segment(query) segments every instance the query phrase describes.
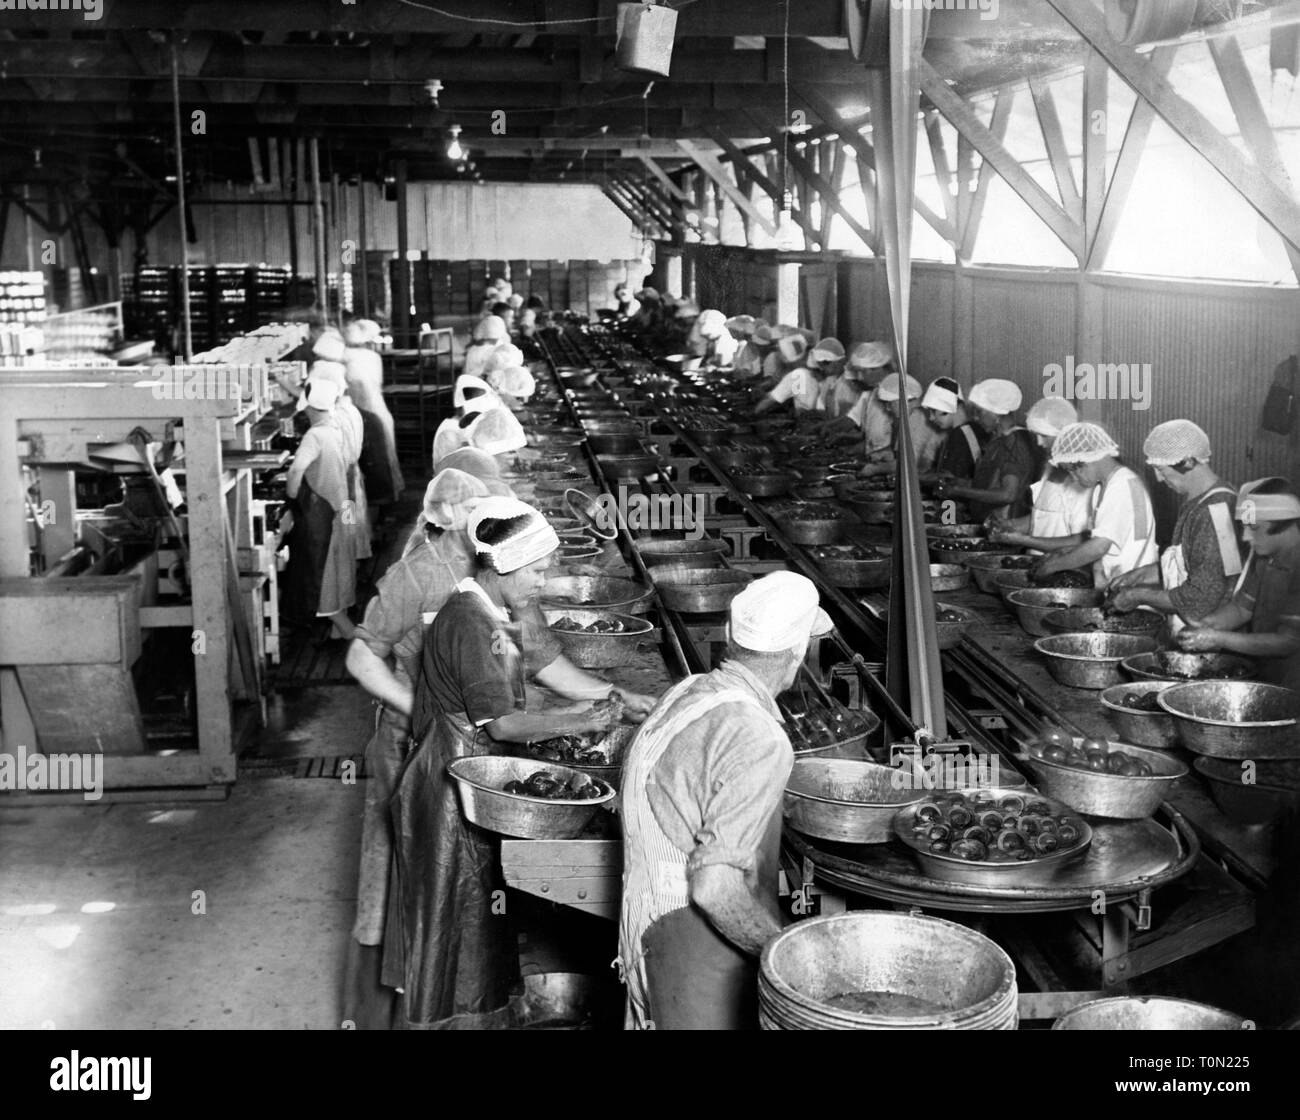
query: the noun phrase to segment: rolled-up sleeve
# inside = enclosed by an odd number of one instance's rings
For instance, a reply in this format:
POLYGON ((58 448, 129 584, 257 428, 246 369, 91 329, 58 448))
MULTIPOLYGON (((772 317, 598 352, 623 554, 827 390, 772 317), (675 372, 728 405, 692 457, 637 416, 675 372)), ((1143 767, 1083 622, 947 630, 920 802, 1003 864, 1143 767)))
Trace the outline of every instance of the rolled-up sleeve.
MULTIPOLYGON (((714 865, 732 866, 746 873, 753 868, 772 815, 778 808, 794 760, 789 741, 766 721, 758 719, 743 705, 727 704, 714 711, 703 730, 709 737, 708 758, 704 766, 683 767, 680 757, 668 752, 647 782, 647 797, 659 826, 678 848, 688 853, 688 872, 714 865)), ((699 750, 704 744, 696 739, 689 747, 699 750)))

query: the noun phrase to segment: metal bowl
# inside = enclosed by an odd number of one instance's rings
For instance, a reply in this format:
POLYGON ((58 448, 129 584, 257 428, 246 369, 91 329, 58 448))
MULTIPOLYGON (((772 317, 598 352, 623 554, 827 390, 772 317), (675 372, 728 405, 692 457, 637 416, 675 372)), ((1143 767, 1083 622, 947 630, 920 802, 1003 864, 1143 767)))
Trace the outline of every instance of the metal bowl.
MULTIPOLYGON (((638 725, 622 723, 614 727, 604 734, 591 733, 591 745, 605 752, 609 760, 608 764, 582 763, 560 760, 559 764, 600 778, 617 790, 620 786, 622 770, 627 748, 638 729, 638 725)), ((553 761, 540 758, 538 752, 543 749, 545 741, 513 745, 512 754, 517 757, 529 758, 543 766, 553 765, 553 761)))
POLYGON ((979 621, 979 617, 975 612, 947 603, 936 602, 935 607, 939 610, 949 611, 961 616, 960 621, 941 621, 936 619, 935 626, 937 647, 941 650, 952 648, 959 644, 972 625, 979 621))
POLYGON ((775 497, 789 493, 792 486, 798 481, 797 476, 790 472, 757 472, 741 468, 732 472, 730 476, 732 481, 739 490, 753 498, 775 497))
MULTIPOLYGON (((1021 627, 1033 637, 1046 637, 1051 633, 1046 627, 1045 620, 1048 614, 1063 607, 1099 607, 1104 593, 1095 589, 1062 589, 1027 587, 1007 594, 1007 602, 1014 607, 1021 627)), ((1129 651, 1135 653, 1156 649, 1153 642, 1129 651)))
POLYGON ((750 573, 733 569, 704 570, 696 568, 659 567, 651 572, 655 587, 665 608, 683 613, 706 613, 725 610, 733 599, 754 578, 750 573))
POLYGON ((648 453, 631 454, 597 455, 597 461, 602 471, 607 477, 618 478, 640 478, 655 471, 661 463, 656 455, 648 453))
POLYGON ((639 433, 629 432, 593 432, 588 435, 587 442, 597 455, 620 455, 645 451, 644 438, 639 433))
POLYGON ((834 544, 842 538, 846 528, 846 520, 837 510, 835 516, 811 516, 823 503, 806 503, 792 502, 772 511, 772 515, 784 535, 793 543, 807 546, 834 544))
POLYGON ((670 565, 676 568, 710 569, 718 567, 729 550, 729 545, 723 540, 705 537, 697 540, 658 538, 645 539, 641 538, 636 541, 636 547, 644 563, 649 567, 670 565))
POLYGON ((523 839, 573 839, 579 836, 601 806, 612 800, 616 791, 605 782, 592 778, 602 789, 601 797, 589 800, 549 800, 505 792, 502 787, 511 781, 523 781, 541 769, 566 782, 583 772, 559 764, 502 756, 476 756, 457 759, 448 764, 447 771, 456 783, 464 815, 469 822, 489 831, 523 839))
POLYGON ((984 537, 984 526, 980 523, 964 523, 966 524, 942 525, 927 526, 926 536, 935 539, 976 538, 984 537))
POLYGON ((562 544, 558 550, 558 559, 561 564, 587 563, 596 559, 601 555, 602 549, 594 545, 589 547, 582 544, 562 544))
POLYGON ((871 762, 829 758, 800 758, 794 763, 784 796, 784 816, 790 826, 810 836, 850 843, 885 843, 892 835, 891 823, 898 808, 923 800, 924 790, 899 788, 895 783, 898 771, 871 762))
POLYGON ((1239 1030, 1250 1029, 1241 1017, 1221 1009, 1192 1001, 1152 996, 1115 996, 1091 1001, 1082 1004, 1058 1018, 1053 1025, 1052 1030, 1096 1030, 1119 1031, 1150 1030, 1239 1030))
POLYGON ((1102 632, 1155 635, 1164 625, 1164 617, 1151 611, 1137 611, 1121 614, 1107 613, 1103 608, 1089 607, 1072 607, 1049 612, 1042 620, 1049 634, 1098 631, 1102 632))
POLYGON ((767 944, 761 956, 758 995, 761 1026, 766 1029, 919 1030, 1015 1029, 1018 1018, 1018 994, 1014 965, 1004 950, 986 936, 957 923, 929 916, 878 911, 860 911, 798 921, 767 944))
POLYGON ((887 553, 867 558, 854 558, 847 553, 854 546, 840 545, 818 546, 812 550, 812 557, 830 582, 836 586, 852 588, 873 588, 887 586, 890 580, 891 559, 887 553))
MULTIPOLYGON (((1048 854, 1036 855, 1029 859, 1004 862, 981 861, 973 862, 945 853, 933 853, 928 850, 928 843, 916 839, 913 828, 920 804, 940 796, 937 791, 916 805, 905 807, 896 814, 893 824, 895 834, 907 849, 913 853, 925 874, 931 878, 977 886, 1040 885, 1053 881, 1062 865, 1081 857, 1091 844, 1093 831, 1086 821, 1079 820, 1079 839, 1072 845, 1048 854)), ((987 795, 997 802, 1008 796, 1044 801, 1051 810, 1051 815, 1077 817, 1076 811, 1052 798, 1041 794, 1027 795, 1024 787, 1003 787, 942 791, 956 792, 968 797, 973 794, 987 795)))
POLYGON ((1192 767, 1206 780, 1211 797, 1222 812, 1236 823, 1245 826, 1265 825, 1288 811, 1294 811, 1300 804, 1300 790, 1286 786, 1244 781, 1245 774, 1238 760, 1198 757, 1192 767))
POLYGON ((1280 686, 1249 681, 1206 681, 1173 685, 1160 693, 1159 703, 1174 719, 1181 744, 1198 754, 1234 759, 1292 759, 1300 756, 1300 736, 1297 732, 1297 723, 1300 718, 1300 693, 1280 686))
POLYGON ((597 539, 603 541, 613 540, 618 534, 617 520, 611 516, 606 505, 581 489, 569 488, 564 491, 564 505, 578 523, 588 530, 597 539))
POLYGON ((978 537, 974 538, 937 538, 928 540, 931 555, 933 562, 967 564, 972 557, 988 553, 994 553, 1000 556, 1007 554, 1004 548, 990 543, 986 538, 978 537), (951 547, 957 541, 973 545, 976 547, 966 549, 951 547))
POLYGON ((615 577, 589 576, 558 576, 547 579, 539 598, 539 606, 545 610, 562 610, 572 608, 611 611, 632 615, 642 615, 649 609, 654 591, 634 581, 615 577))
POLYGON ((1249 679, 1257 670, 1257 663, 1249 658, 1221 652, 1189 652, 1173 650, 1161 650, 1127 659, 1122 666, 1135 680, 1183 682, 1199 680, 1249 679))
POLYGON ((1029 588, 1031 584, 1028 572, 1023 570, 1009 569, 1002 569, 993 575, 992 580, 994 589, 1005 602, 1011 593, 1015 591, 1029 588))
POLYGON ((930 564, 931 590, 943 592, 962 589, 969 585, 971 578, 971 571, 961 565, 947 564, 930 564))
POLYGON ((1149 777, 1131 776, 1081 769, 1046 760, 1030 753, 1027 763, 1038 779, 1042 791, 1081 813, 1113 819, 1143 819, 1152 815, 1177 781, 1188 775, 1187 765, 1167 753, 1122 742, 1111 742, 1110 747, 1143 761, 1152 767, 1153 774, 1149 777))
MULTIPOLYGON (((998 593, 996 582, 999 575, 1008 569, 1002 568, 1002 561, 1007 556, 1016 554, 1013 550, 993 551, 971 554, 964 562, 969 569, 980 591, 990 594, 998 593)), ((1020 586, 1028 586, 1027 574, 1020 586)))
POLYGON ((720 443, 729 438, 734 430, 732 425, 720 422, 717 426, 702 428, 683 426, 682 431, 693 440, 702 446, 712 446, 720 443))
POLYGON ((1037 638, 1033 647, 1046 658, 1048 670, 1059 683, 1074 688, 1101 690, 1122 682, 1120 663, 1124 657, 1155 649, 1155 639, 1144 636, 1093 632, 1080 634, 1063 634, 1037 638))
POLYGON ((1123 698, 1131 693, 1142 695, 1161 692, 1170 685, 1164 681, 1133 681, 1107 688, 1100 694, 1100 702, 1123 741, 1152 748, 1167 750, 1176 746, 1178 737, 1174 719, 1164 710, 1146 711, 1132 708, 1123 704, 1123 698))

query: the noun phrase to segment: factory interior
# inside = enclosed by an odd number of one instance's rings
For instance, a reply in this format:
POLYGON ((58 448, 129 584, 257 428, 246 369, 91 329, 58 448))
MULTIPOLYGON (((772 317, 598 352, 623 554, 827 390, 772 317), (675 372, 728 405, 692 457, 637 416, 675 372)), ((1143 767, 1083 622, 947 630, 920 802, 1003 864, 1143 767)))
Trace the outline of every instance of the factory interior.
POLYGON ((1300 10, 1297 0, 498 0, 22 0, 0 6, 0 1028, 10 1031, 577 1029, 1280 1031, 1300 1028, 1300 10))

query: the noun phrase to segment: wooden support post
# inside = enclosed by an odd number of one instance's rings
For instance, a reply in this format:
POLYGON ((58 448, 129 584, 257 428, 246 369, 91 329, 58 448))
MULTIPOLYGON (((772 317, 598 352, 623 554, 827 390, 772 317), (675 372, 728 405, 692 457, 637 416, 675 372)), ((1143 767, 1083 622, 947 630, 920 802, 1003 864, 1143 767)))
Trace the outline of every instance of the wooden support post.
POLYGON ((747 212, 752 219, 771 236, 776 236, 776 226, 771 222, 727 179, 721 164, 714 155, 705 151, 692 141, 679 138, 677 143, 688 156, 693 159, 708 178, 735 203, 737 207, 747 212))
POLYGON ((938 110, 960 133, 964 135, 1021 198, 1079 259, 1083 256, 1082 227, 1033 178, 979 119, 972 108, 946 84, 929 63, 922 58, 919 69, 921 89, 938 110))
POLYGON ((360 316, 364 318, 372 317, 369 290, 368 247, 366 184, 364 177, 360 177, 358 184, 358 241, 360 265, 359 277, 360 283, 360 316))
POLYGON ((324 202, 321 182, 318 137, 312 136, 309 141, 314 261, 314 270, 316 275, 317 307, 328 320, 329 313, 328 270, 326 260, 326 236, 324 202))
POLYGON ((1062 206, 1074 221, 1082 223, 1083 217, 1082 204, 1078 187, 1075 182, 1062 127, 1054 96, 1045 79, 1033 76, 1029 82, 1030 89, 1044 142, 1056 183, 1062 206))
POLYGON ((1293 246, 1300 248, 1300 204, 1285 184, 1277 183, 1268 173, 1241 153, 1203 113, 1175 91, 1168 81, 1154 73, 1150 64, 1136 51, 1117 42, 1109 32, 1102 15, 1089 0, 1047 0, 1076 31, 1105 58, 1110 66, 1143 100, 1151 104, 1160 117, 1241 194, 1243 198, 1293 246))
POLYGON ((394 166, 396 192, 398 255, 398 283, 393 295, 392 318, 395 346, 410 348, 413 344, 410 313, 411 301, 410 265, 407 256, 409 244, 407 205, 407 164, 405 160, 396 160, 394 166))
POLYGON ((1103 59, 1094 51, 1090 51, 1085 65, 1081 144, 1083 155, 1083 216, 1086 248, 1084 266, 1088 267, 1092 259, 1092 252, 1105 201, 1106 187, 1106 152, 1109 129, 1108 112, 1108 83, 1109 69, 1103 59))
POLYGON ((777 323, 792 325, 799 325, 800 313, 800 299, 799 282, 800 264, 796 261, 779 261, 777 265, 777 285, 775 314, 777 323))
POLYGON ((192 326, 188 269, 188 227, 183 150, 179 77, 179 57, 176 36, 173 32, 170 43, 171 51, 171 76, 177 199, 179 225, 181 320, 181 348, 184 361, 189 364, 193 358, 192 326))
POLYGON ((936 180, 936 185, 940 193, 947 221, 953 229, 960 229, 957 202, 953 186, 953 178, 943 139, 939 115, 934 110, 924 114, 924 122, 936 180))
POLYGON ((76 542, 76 497, 75 470, 40 467, 37 472, 43 522, 41 534, 41 550, 46 570, 73 548, 76 542))

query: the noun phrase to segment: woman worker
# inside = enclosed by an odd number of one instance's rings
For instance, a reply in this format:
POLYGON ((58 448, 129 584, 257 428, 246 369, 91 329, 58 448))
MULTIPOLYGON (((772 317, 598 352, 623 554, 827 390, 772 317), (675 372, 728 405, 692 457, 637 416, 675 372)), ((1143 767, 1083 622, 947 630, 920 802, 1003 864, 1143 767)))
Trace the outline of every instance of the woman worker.
MULTIPOLYGON (((938 437, 921 470, 933 469, 941 480, 968 481, 973 477, 975 467, 982 453, 985 437, 969 420, 960 388, 954 378, 940 377, 931 382, 921 400, 920 408, 929 426, 938 437)), ((918 465, 922 464, 922 456, 918 453, 918 465)))
MULTIPOLYGON (((518 973, 516 932, 493 895, 505 887, 499 869, 499 839, 469 823, 462 815, 446 765, 462 757, 505 753, 505 745, 612 728, 623 708, 638 717, 650 711, 654 698, 620 692, 609 683, 571 664, 547 632, 519 622, 540 592, 560 541, 539 512, 515 499, 487 498, 471 513, 467 531, 477 554, 477 575, 461 581, 425 636, 412 728, 421 743, 403 771, 392 803, 400 914, 405 1018, 410 1028, 473 1029, 506 1024, 511 991, 518 973), (525 711, 526 675, 573 701, 591 702, 543 712, 525 711)), ((386 957, 386 973, 399 962, 386 957)))
MULTIPOLYGON (((441 422, 435 433, 432 446, 432 460, 434 472, 438 469, 438 464, 457 448, 469 445, 469 430, 483 412, 501 407, 501 402, 481 378, 474 377, 473 381, 482 385, 486 392, 478 391, 477 386, 468 382, 464 385, 463 403, 457 406, 457 413, 441 422), (475 395, 468 395, 472 389, 475 395)), ((467 377, 462 373, 457 385, 467 377)))
POLYGON ((1245 573, 1229 601, 1206 617, 1189 623, 1177 638, 1182 649, 1193 651, 1224 650, 1260 659, 1259 680, 1300 691, 1300 498, 1283 479, 1267 479, 1243 486, 1237 497, 1236 518, 1241 521, 1252 554, 1245 573))
POLYGON ((863 394, 844 419, 862 430, 867 464, 858 472, 862 478, 891 473, 896 469, 896 444, 902 397, 905 393, 909 428, 914 447, 927 426, 917 405, 923 393, 919 381, 909 375, 904 381, 896 372, 884 377, 873 391, 863 394))
POLYGON ((504 406, 512 412, 520 411, 536 390, 536 381, 526 366, 516 365, 500 369, 492 368, 487 375, 488 382, 504 406))
POLYGON ((352 508, 349 486, 350 464, 343 428, 334 410, 341 392, 338 383, 327 378, 308 381, 304 407, 309 426, 294 455, 287 474, 286 489, 292 524, 285 536, 290 554, 285 572, 282 611, 288 621, 306 625, 317 616, 331 619, 334 637, 351 638, 355 629, 346 612, 356 603, 356 534, 346 521, 352 508))
POLYGON ((1029 486, 1041 474, 1041 458, 1034 436, 1015 422, 1014 414, 1022 402, 1022 392, 1012 381, 1001 379, 984 379, 972 387, 968 400, 972 419, 990 436, 969 484, 943 485, 936 490, 936 498, 952 497, 963 499, 968 503, 973 520, 983 521, 992 514, 1014 518, 1026 515, 1030 511, 1029 486))
POLYGON ((488 359, 493 350, 501 343, 509 341, 509 334, 504 320, 492 313, 478 320, 473 329, 471 343, 465 349, 462 373, 482 376, 488 359))
POLYGON ((720 310, 706 308, 696 319, 687 340, 687 353, 700 357, 702 368, 723 368, 732 366, 740 345, 727 328, 727 319, 720 310))
POLYGON ((308 381, 326 379, 334 382, 341 391, 333 411, 343 434, 345 452, 349 465, 348 481, 350 506, 344 516, 344 523, 353 531, 357 560, 371 558, 371 524, 368 492, 362 464, 366 457, 366 421, 347 391, 346 368, 341 362, 318 360, 308 370, 308 381))
POLYGON ((1181 418, 1153 427, 1144 444, 1144 453, 1158 480, 1183 498, 1169 547, 1160 554, 1159 561, 1114 578, 1107 591, 1112 607, 1123 612, 1146 606, 1165 615, 1175 636, 1185 624, 1211 614, 1226 603, 1244 566, 1233 518, 1237 492, 1223 483, 1209 465, 1211 446, 1207 434, 1193 422, 1181 418))
POLYGON ((1118 446, 1104 429, 1093 423, 1079 422, 1065 427, 1053 442, 1051 464, 1067 471, 1078 485, 1090 491, 1090 512, 1086 530, 1065 539, 1030 571, 1035 582, 1055 573, 1088 566, 1092 569, 1094 588, 1105 588, 1117 576, 1157 561, 1154 511, 1142 480, 1131 470, 1120 463, 1118 446))
POLYGON ((365 426, 362 466, 366 479, 368 500, 375 504, 395 501, 402 493, 404 482, 396 451, 395 424, 383 395, 382 359, 370 346, 380 338, 378 324, 368 320, 357 320, 347 325, 343 338, 345 345, 340 359, 345 367, 348 393, 360 412, 365 426))
POLYGON ((739 349, 733 363, 733 374, 738 378, 747 379, 760 377, 764 372, 766 362, 777 342, 777 333, 771 325, 765 322, 757 322, 752 329, 746 341, 739 349))
POLYGON ((349 1010, 363 1028, 388 1029, 391 1012, 391 992, 380 989, 377 947, 383 944, 393 840, 388 807, 406 751, 425 631, 460 581, 474 573, 474 554, 465 531, 473 501, 489 496, 488 485, 459 469, 449 468, 437 473, 426 489, 419 527, 401 558, 381 578, 347 653, 347 669, 376 704, 375 726, 364 750, 368 777, 364 807, 356 918, 352 933, 358 965, 351 970, 356 1008, 349 1010))
MULTIPOLYGON (((1068 546, 1067 542, 1087 529, 1090 513, 1090 490, 1078 484, 1067 471, 1048 462, 1045 466, 1043 476, 1031 486, 1032 508, 1028 515, 1015 519, 993 516, 987 519, 991 540, 1011 544, 1041 552, 1055 551, 1068 546)), ((1048 397, 1037 401, 1027 413, 1026 428, 1034 434, 1042 450, 1049 452, 1055 439, 1064 428, 1077 422, 1077 412, 1070 402, 1062 398, 1048 397)))

